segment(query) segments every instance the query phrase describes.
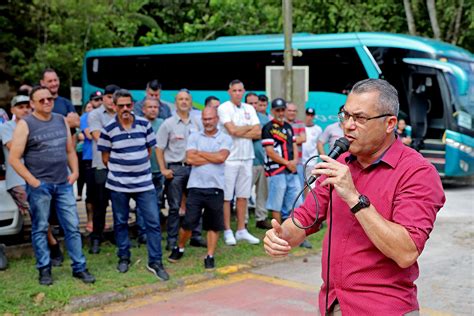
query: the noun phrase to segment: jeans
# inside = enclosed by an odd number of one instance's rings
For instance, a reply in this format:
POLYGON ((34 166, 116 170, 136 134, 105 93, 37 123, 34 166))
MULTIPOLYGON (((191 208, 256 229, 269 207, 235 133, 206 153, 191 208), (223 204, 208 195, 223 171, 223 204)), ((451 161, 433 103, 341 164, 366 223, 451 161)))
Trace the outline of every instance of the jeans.
MULTIPOLYGON (((283 220, 289 217, 292 208, 295 200, 302 188, 297 174, 287 173, 282 173, 268 177, 268 185, 269 193, 266 205, 267 209, 272 211, 281 212, 281 218, 283 220)), ((300 196, 295 206, 298 207, 302 202, 302 197, 300 196)))
POLYGON ((267 219, 268 215, 268 210, 264 207, 267 200, 268 194, 268 188, 267 179, 265 175, 265 171, 263 165, 255 165, 252 169, 252 182, 255 186, 256 199, 255 208, 255 217, 256 221, 262 221, 267 219))
POLYGON ((135 200, 137 206, 137 210, 144 219, 146 230, 148 257, 148 263, 161 262, 162 257, 161 240, 161 235, 159 213, 157 206, 157 200, 156 191, 154 189, 142 192, 124 192, 110 191, 111 197, 114 222, 114 229, 116 242, 118 249, 117 254, 119 258, 130 259, 131 255, 130 250, 130 242, 128 230, 128 222, 130 209, 129 204, 131 197, 135 200))
POLYGON ((304 164, 298 163, 297 166, 297 172, 298 178, 300 182, 301 187, 304 187, 304 164))
MULTIPOLYGON (((164 181, 165 179, 161 172, 156 172, 158 173, 152 173, 152 180, 155 188, 157 199, 157 207, 159 213, 161 210, 161 203, 163 191, 164 181)), ((138 227, 138 236, 145 236, 146 234, 146 227, 143 216, 141 214, 137 206, 136 217, 136 223, 138 227)))
POLYGON ((82 244, 81 235, 79 229, 79 221, 75 199, 72 185, 68 183, 54 184, 41 182, 40 186, 36 188, 27 185, 27 189, 28 201, 30 205, 30 211, 32 226, 32 243, 37 261, 36 266, 38 269, 46 267, 50 267, 50 252, 48 247, 47 234, 49 225, 48 220, 50 213, 51 202, 53 201, 59 222, 64 231, 65 237, 65 246, 72 261, 71 265, 73 272, 83 272, 86 268, 86 260, 82 250, 82 244))
POLYGON ((102 240, 106 219, 106 211, 108 206, 110 194, 109 190, 105 187, 107 176, 108 169, 94 169, 94 179, 95 181, 93 199, 93 231, 90 236, 91 240, 102 240))
POLYGON ((169 207, 169 213, 167 223, 167 240, 168 244, 172 245, 177 243, 179 228, 180 221, 179 214, 179 210, 183 194, 185 192, 191 168, 187 166, 172 165, 168 167, 173 171, 173 175, 174 175, 172 179, 167 179, 165 183, 166 185, 166 190, 169 207))

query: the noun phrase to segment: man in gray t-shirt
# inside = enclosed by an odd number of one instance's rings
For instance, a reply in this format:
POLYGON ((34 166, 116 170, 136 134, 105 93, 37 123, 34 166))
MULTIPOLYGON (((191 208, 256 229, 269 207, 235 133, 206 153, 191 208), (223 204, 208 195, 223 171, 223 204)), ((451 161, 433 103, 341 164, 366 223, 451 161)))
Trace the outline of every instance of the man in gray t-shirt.
POLYGON ((102 240, 105 226, 106 212, 109 202, 109 190, 105 187, 107 176, 107 169, 102 160, 102 154, 97 148, 97 143, 99 139, 101 131, 115 116, 115 108, 113 102, 113 95, 115 91, 119 90, 119 87, 115 85, 109 85, 105 87, 103 98, 103 104, 89 113, 88 118, 89 129, 92 135, 93 141, 93 159, 92 164, 94 176, 94 187, 92 196, 93 214, 93 230, 90 236, 90 246, 89 253, 97 255, 100 251, 100 244, 102 240))
POLYGON ((82 252, 82 245, 77 208, 72 185, 78 178, 78 164, 77 157, 69 128, 64 117, 52 112, 54 99, 50 91, 45 87, 34 87, 31 92, 31 104, 35 110, 32 114, 19 121, 15 130, 10 151, 9 162, 18 174, 25 180, 32 224, 32 242, 39 272, 39 284, 44 285, 51 285, 53 281, 51 273, 51 263, 47 240, 48 223, 51 201, 55 201, 56 212, 65 234, 65 244, 72 263, 73 276, 80 279, 85 283, 94 283, 95 279, 87 270, 85 257, 82 252), (71 173, 67 172, 69 166, 71 173), (24 163, 20 158, 24 157, 24 163))

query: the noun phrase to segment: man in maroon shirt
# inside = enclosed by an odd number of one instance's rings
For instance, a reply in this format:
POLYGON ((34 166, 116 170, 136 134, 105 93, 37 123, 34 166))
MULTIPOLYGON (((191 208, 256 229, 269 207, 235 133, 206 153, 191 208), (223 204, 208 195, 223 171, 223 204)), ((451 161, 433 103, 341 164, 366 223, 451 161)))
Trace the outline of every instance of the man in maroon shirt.
POLYGON ((417 261, 433 228, 437 213, 446 201, 439 176, 433 166, 417 152, 403 144, 395 134, 399 106, 397 91, 386 81, 379 79, 367 79, 355 84, 339 116, 346 137, 350 143, 349 153, 342 154, 337 160, 324 156, 312 172, 318 179, 314 190, 319 204, 319 209, 312 193, 308 194, 304 204, 295 210, 295 223, 290 218, 281 225, 272 219, 273 228, 265 233, 264 246, 267 253, 275 257, 285 256, 308 235, 316 232, 322 221, 327 220, 332 229, 330 257, 328 261, 328 229, 323 243, 322 262, 322 273, 323 283, 319 296, 319 307, 322 315, 420 315, 415 282, 419 274, 417 261), (330 212, 329 199, 330 194, 332 198, 332 217, 330 212), (297 226, 311 226, 303 230, 297 226))

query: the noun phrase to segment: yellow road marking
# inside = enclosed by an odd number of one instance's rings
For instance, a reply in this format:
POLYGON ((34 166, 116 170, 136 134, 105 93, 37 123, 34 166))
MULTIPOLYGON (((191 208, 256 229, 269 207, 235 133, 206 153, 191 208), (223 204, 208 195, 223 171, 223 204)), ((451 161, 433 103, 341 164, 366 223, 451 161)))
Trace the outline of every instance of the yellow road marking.
POLYGON ((131 309, 136 309, 151 304, 171 299, 176 297, 180 297, 221 286, 232 284, 242 281, 251 279, 258 280, 276 285, 285 286, 307 291, 311 291, 317 293, 317 289, 313 286, 297 282, 279 279, 271 277, 250 273, 242 273, 240 274, 233 274, 221 279, 215 279, 195 284, 187 285, 181 288, 176 289, 170 292, 162 292, 143 298, 131 299, 125 302, 117 302, 110 305, 75 314, 76 315, 101 315, 113 313, 131 309))

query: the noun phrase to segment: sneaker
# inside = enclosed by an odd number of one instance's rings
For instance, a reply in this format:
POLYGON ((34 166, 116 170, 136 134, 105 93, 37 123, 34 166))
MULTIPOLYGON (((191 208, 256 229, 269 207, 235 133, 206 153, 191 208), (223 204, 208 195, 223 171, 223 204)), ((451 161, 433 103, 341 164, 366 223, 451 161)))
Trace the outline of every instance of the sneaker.
POLYGON ((168 256, 168 261, 174 263, 181 259, 184 254, 184 250, 183 252, 179 251, 179 249, 178 247, 174 247, 169 257, 168 256))
POLYGON ((5 252, 5 246, 4 244, 0 244, 0 271, 5 270, 6 270, 8 265, 8 261, 5 252))
POLYGON ((198 247, 207 248, 207 243, 205 239, 201 238, 197 238, 195 239, 191 239, 189 244, 191 245, 189 246, 198 247))
POLYGON ((257 221, 256 224, 256 228, 265 229, 265 230, 272 229, 272 227, 271 223, 267 220, 263 220, 261 221, 257 221))
POLYGON ((73 277, 77 278, 81 280, 85 283, 87 284, 91 284, 95 282, 96 280, 94 276, 88 272, 87 268, 86 270, 79 272, 73 272, 73 277))
POLYGON ((214 257, 210 257, 209 254, 204 260, 204 266, 206 270, 211 270, 215 268, 215 262, 214 257))
POLYGON ((245 229, 244 229, 236 232, 236 240, 239 241, 243 240, 246 241, 251 244, 259 244, 260 240, 252 235, 245 229))
POLYGON ((236 245, 236 240, 232 231, 233 230, 225 230, 224 233, 224 238, 225 244, 229 246, 233 246, 236 245))
POLYGON ((156 263, 147 264, 147 269, 151 272, 158 278, 164 281, 170 280, 169 279, 169 275, 165 270, 163 264, 160 262, 154 262, 156 263))
POLYGON ((91 246, 89 250, 89 254, 99 254, 101 249, 100 248, 100 241, 98 239, 95 239, 91 240, 91 246))
POLYGON ((310 242, 306 239, 300 244, 300 247, 310 249, 312 249, 312 246, 310 242))
POLYGON ((130 260, 126 258, 120 258, 117 267, 118 272, 121 273, 126 273, 128 271, 130 263, 130 260))
POLYGON ((39 281, 40 285, 48 285, 48 286, 53 284, 53 281, 50 267, 39 268, 39 281))
POLYGON ((59 242, 54 245, 50 245, 50 260, 51 264, 53 267, 57 267, 61 266, 64 260, 64 257, 60 247, 59 242))

